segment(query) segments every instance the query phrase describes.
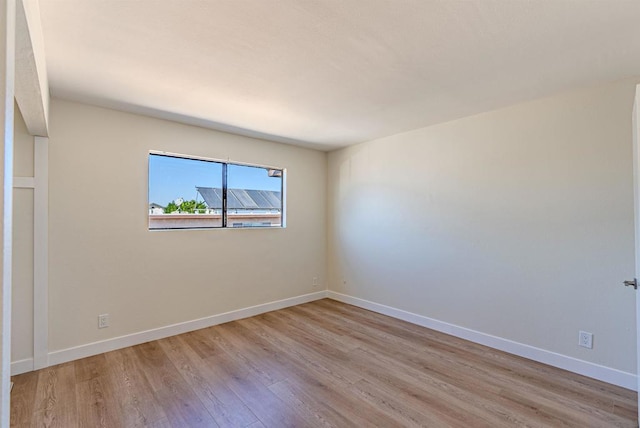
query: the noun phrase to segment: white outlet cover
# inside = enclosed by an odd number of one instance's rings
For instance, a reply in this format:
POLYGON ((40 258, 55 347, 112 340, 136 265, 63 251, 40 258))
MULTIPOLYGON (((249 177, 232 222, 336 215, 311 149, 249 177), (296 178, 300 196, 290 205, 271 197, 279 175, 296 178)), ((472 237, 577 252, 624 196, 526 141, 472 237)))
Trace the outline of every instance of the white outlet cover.
POLYGON ((581 331, 579 331, 579 346, 591 349, 593 348, 593 334, 589 332, 581 331))
POLYGON ((109 327, 109 314, 102 314, 98 316, 98 328, 104 328, 109 327))

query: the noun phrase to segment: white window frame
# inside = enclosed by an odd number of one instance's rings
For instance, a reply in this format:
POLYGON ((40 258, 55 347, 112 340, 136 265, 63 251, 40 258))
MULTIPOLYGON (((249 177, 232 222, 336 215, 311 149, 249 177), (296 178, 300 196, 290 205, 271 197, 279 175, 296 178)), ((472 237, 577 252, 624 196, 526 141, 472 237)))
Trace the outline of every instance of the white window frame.
MULTIPOLYGON (((185 159, 190 160, 196 160, 219 163, 223 165, 223 180, 222 185, 224 190, 223 193, 226 198, 227 182, 227 174, 226 170, 228 165, 232 165, 270 169, 282 171, 281 192, 281 222, 280 226, 263 227, 238 227, 227 223, 227 212, 226 201, 223 202, 222 217, 222 226, 218 227, 202 227, 180 228, 153 228, 149 227, 149 221, 147 223, 149 231, 203 230, 227 230, 231 229, 240 230, 261 230, 282 229, 286 229, 286 206, 287 200, 286 193, 287 169, 283 167, 245 162, 228 159, 222 159, 193 155, 189 155, 163 151, 149 150, 147 157, 147 208, 149 203, 148 197, 150 184, 149 177, 149 162, 151 155, 155 155, 185 159)), ((149 213, 147 209, 147 221, 149 218, 149 213)))

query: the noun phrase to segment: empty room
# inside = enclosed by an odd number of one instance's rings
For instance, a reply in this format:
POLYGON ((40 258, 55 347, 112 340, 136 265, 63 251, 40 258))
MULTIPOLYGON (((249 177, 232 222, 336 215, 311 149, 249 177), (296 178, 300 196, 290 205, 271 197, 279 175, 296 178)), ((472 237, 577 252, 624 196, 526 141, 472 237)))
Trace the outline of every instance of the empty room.
POLYGON ((0 48, 2 167, 0 398, 0 427, 553 427, 638 427, 638 370, 637 271, 640 267, 640 3, 636 0, 91 0, 1 0, 0 48))

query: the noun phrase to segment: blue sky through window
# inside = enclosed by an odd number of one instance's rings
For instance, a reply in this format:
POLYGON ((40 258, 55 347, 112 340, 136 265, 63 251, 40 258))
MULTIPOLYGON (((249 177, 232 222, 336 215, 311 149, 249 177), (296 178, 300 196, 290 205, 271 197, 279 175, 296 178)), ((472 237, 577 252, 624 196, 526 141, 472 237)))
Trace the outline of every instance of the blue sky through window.
MULTIPOLYGON (((153 202, 165 206, 171 201, 180 198, 187 200, 195 199, 202 200, 201 196, 197 194, 196 187, 222 187, 222 164, 215 162, 158 155, 150 154, 149 159, 149 203, 153 202)), ((281 191, 281 178, 269 177, 268 172, 265 168, 228 164, 228 188, 281 191)))

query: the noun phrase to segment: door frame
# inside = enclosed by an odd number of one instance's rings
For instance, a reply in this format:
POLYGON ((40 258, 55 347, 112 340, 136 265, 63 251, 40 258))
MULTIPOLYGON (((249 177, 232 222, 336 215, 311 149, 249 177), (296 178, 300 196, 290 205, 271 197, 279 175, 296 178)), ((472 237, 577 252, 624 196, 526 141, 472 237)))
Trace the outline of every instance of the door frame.
MULTIPOLYGON (((639 140, 640 136, 640 85, 636 85, 632 118, 633 150, 633 169, 634 191, 634 210, 635 232, 635 267, 636 277, 640 276, 640 181, 640 144, 639 140)), ((635 292, 636 304, 636 351, 637 359, 636 376, 638 383, 638 391, 640 391, 640 294, 635 292)), ((640 422, 640 393, 638 396, 638 419, 640 422)))

